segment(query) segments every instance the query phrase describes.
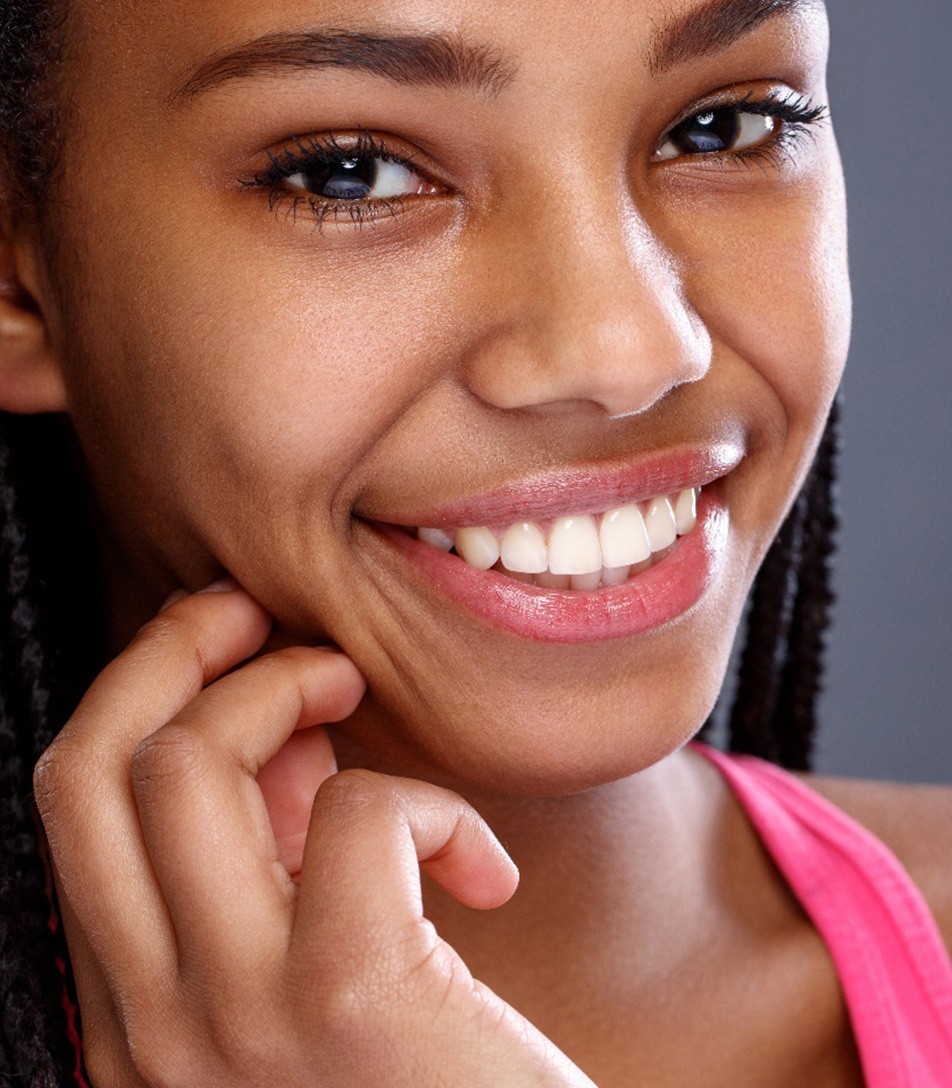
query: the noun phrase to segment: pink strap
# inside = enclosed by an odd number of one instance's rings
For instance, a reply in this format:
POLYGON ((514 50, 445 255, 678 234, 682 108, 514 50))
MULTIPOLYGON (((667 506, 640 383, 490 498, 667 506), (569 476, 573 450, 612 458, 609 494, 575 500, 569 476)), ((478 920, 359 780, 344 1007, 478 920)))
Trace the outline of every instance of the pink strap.
POLYGON ((77 1028, 77 1012, 70 997, 66 977, 66 967, 63 959, 57 956, 56 963, 63 978, 61 1001, 62 1007, 67 1017, 67 1038, 73 1049, 74 1065, 72 1076, 77 1088, 90 1088, 83 1072, 82 1043, 77 1028))
POLYGON ((691 746, 721 770, 778 867, 826 943, 840 979, 869 1088, 948 1088, 952 1083, 952 965, 930 910, 900 863, 880 840, 786 771, 755 757, 723 754, 698 742, 691 746))
MULTIPOLYGON (((66 964, 61 956, 57 956, 55 963, 62 979, 61 1006, 67 1018, 67 1039, 73 1049, 74 1066, 71 1075, 77 1088, 90 1088, 83 1071, 82 1043, 77 1026, 77 1011, 70 996, 66 964)), ((60 925, 59 919, 54 905, 50 902, 51 913, 47 923, 51 932, 56 933, 60 925)))

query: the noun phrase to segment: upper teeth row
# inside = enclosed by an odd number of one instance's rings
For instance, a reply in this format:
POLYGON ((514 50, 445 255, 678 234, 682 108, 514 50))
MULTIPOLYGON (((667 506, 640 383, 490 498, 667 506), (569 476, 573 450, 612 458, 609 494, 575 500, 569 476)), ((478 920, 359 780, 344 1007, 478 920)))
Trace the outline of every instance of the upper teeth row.
POLYGON ((696 523, 696 506, 699 489, 690 488, 682 491, 672 499, 662 495, 641 503, 632 503, 610 510, 599 516, 575 515, 557 518, 547 533, 534 521, 517 521, 499 534, 486 527, 464 527, 452 532, 426 527, 416 530, 420 539, 446 552, 454 548, 467 564, 480 570, 488 570, 500 562, 506 570, 517 573, 577 576, 627 568, 643 562, 672 545, 677 537, 690 531, 696 523))

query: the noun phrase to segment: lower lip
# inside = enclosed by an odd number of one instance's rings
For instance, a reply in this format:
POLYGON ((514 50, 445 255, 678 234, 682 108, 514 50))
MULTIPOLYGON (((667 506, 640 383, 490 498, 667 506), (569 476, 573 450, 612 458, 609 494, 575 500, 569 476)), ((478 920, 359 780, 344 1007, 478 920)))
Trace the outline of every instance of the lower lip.
POLYGON ((476 571, 457 556, 445 553, 394 527, 375 522, 372 527, 407 559, 431 591, 434 586, 473 615, 497 628, 529 640, 560 643, 578 643, 621 638, 657 629, 690 612, 715 580, 727 548, 729 521, 726 508, 717 500, 716 489, 704 490, 699 498, 697 524, 691 532, 680 538, 669 554, 652 567, 619 586, 590 591, 549 590, 515 581, 494 571, 476 571))

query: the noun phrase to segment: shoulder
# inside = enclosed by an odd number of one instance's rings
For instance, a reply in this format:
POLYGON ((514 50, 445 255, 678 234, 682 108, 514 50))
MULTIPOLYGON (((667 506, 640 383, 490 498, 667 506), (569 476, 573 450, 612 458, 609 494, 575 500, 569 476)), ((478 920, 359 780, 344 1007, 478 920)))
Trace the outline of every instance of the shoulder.
POLYGON ((802 774, 797 776, 816 792, 845 812, 883 842, 896 856, 922 893, 934 915, 948 947, 952 955, 952 809, 952 787, 878 782, 802 774))

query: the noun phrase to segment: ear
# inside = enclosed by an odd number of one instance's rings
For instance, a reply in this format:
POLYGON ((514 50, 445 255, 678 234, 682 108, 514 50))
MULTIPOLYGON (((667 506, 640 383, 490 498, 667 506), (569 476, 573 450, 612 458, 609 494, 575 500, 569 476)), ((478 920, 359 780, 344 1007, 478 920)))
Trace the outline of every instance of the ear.
POLYGON ((0 215, 0 410, 22 414, 66 411, 67 397, 59 362, 51 346, 35 274, 32 243, 23 235, 16 238, 10 215, 0 215))

